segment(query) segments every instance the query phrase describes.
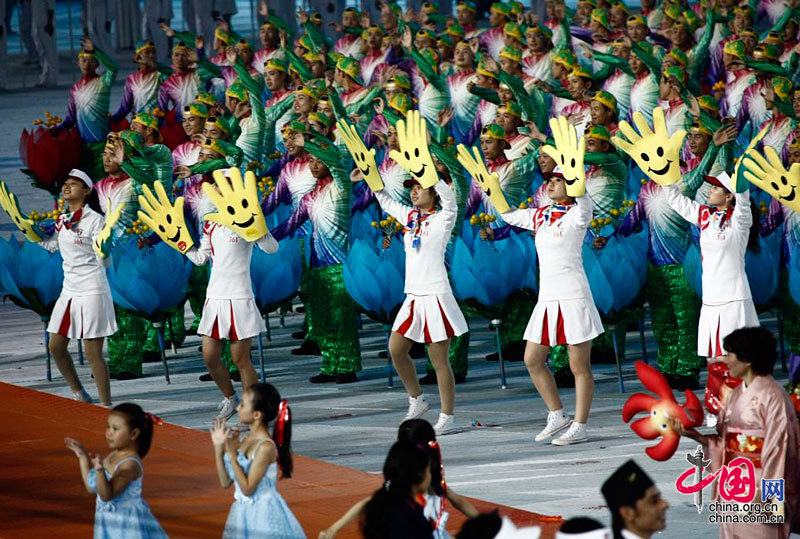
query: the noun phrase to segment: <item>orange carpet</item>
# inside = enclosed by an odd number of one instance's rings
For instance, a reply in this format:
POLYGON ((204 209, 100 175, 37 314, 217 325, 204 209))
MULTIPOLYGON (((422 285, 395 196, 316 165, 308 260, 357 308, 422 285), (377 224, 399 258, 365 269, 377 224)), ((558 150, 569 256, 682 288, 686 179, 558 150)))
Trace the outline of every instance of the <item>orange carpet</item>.
MULTIPOLYGON (((4 411, 0 425, 0 537, 90 537, 93 529, 94 496, 86 492, 82 484, 77 459, 64 447, 63 438, 68 435, 82 441, 90 452, 108 453, 104 432, 107 410, 29 389, 0 383, 0 410, 4 411)), ((157 518, 171 537, 220 537, 232 499, 232 491, 219 488, 216 477, 211 443, 208 433, 165 423, 156 426, 153 445, 145 460, 144 496, 157 518)), ((320 530, 330 525, 355 502, 368 495, 380 485, 380 478, 367 473, 296 455, 294 478, 279 481, 279 489, 310 538, 316 538, 320 530)), ((544 537, 552 537, 561 521, 560 517, 549 517, 501 506, 501 512, 508 515, 519 525, 542 525, 544 537)), ((464 516, 449 507, 452 516, 447 529, 454 535, 464 521, 464 516)), ((352 525, 341 533, 339 537, 358 537, 356 526, 352 525)), ((472 499, 478 510, 489 510, 497 505, 472 499)))

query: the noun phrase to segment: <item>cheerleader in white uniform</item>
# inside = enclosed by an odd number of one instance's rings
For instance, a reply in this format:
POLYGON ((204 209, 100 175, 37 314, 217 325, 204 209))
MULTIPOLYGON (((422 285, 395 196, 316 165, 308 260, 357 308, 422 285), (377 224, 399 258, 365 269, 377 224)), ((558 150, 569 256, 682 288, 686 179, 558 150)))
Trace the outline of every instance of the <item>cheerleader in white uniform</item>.
POLYGON ((736 329, 760 325, 745 270, 745 253, 750 243, 758 241, 757 231, 753 230, 754 221, 750 203, 749 189, 735 195, 730 176, 724 172, 716 177, 706 176, 706 181, 712 185, 709 192, 706 206, 684 196, 675 184, 666 188, 669 203, 673 209, 689 222, 700 227, 700 247, 702 263, 702 301, 698 329, 698 355, 707 357, 710 363, 723 360, 726 353, 722 345, 724 338, 736 329))
POLYGON ((451 187, 441 180, 431 188, 425 189, 415 180, 406 180, 404 186, 411 189, 410 197, 414 207, 406 206, 396 201, 383 190, 375 192, 376 198, 384 211, 406 225, 403 239, 406 253, 404 290, 407 296, 394 322, 389 344, 393 362, 409 394, 409 410, 404 420, 419 418, 430 408, 421 390, 409 351, 414 342, 427 343, 429 356, 436 371, 442 409, 434 429, 438 436, 455 431, 453 416, 454 376, 448 360, 450 339, 468 332, 468 326, 453 296, 444 260, 446 248, 457 218, 457 202, 451 187), (438 202, 442 210, 435 210, 438 202))
POLYGON ((105 271, 109 259, 103 259, 94 251, 93 244, 103 229, 104 217, 90 208, 85 202, 94 184, 86 173, 73 168, 62 186, 61 194, 69 211, 60 215, 56 223, 55 234, 42 240, 41 246, 51 252, 61 251, 64 278, 61 293, 54 307, 47 329, 50 334, 49 349, 60 372, 69 385, 76 400, 91 402, 91 398, 82 386, 67 348, 70 339, 82 339, 85 353, 92 371, 102 406, 111 407, 109 372, 102 354, 104 338, 117 332, 113 302, 105 271))
POLYGON ((575 198, 567 197, 565 180, 557 167, 549 176, 546 190, 552 204, 534 209, 517 209, 501 214, 508 224, 534 231, 540 274, 540 288, 538 300, 524 334, 527 344, 524 357, 531 379, 549 409, 546 427, 535 437, 536 442, 551 439, 554 445, 566 445, 587 441, 586 428, 594 387, 590 364, 591 340, 603 332, 602 325, 583 266, 582 255, 583 242, 592 217, 592 204, 587 195, 575 198), (552 374, 545 364, 550 346, 567 345, 570 367, 576 381, 576 413, 573 421, 565 414, 552 374))
MULTIPOLYGON (((250 265, 254 243, 266 253, 275 253, 279 246, 269 232, 255 242, 248 242, 228 227, 206 220, 199 247, 193 247, 184 254, 196 265, 201 266, 211 259, 211 271, 201 318, 197 333, 202 336, 203 358, 210 373, 224 397, 220 407, 219 417, 230 418, 236 411, 239 401, 230 378, 230 374, 221 361, 223 338, 230 341, 232 359, 241 373, 242 388, 247 388, 259 381, 250 359, 251 338, 266 330, 263 319, 255 303, 250 276, 250 265)), ((213 205, 205 196, 200 205, 207 204, 208 211, 200 211, 201 216, 214 210, 213 205)))

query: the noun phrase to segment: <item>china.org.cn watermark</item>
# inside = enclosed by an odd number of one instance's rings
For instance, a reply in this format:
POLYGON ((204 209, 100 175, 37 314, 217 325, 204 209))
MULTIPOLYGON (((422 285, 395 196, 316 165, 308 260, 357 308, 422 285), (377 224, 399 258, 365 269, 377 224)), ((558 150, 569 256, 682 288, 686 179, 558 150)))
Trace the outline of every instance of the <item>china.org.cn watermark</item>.
POLYGON ((750 459, 743 457, 735 458, 715 472, 706 472, 706 468, 711 464, 710 460, 705 460, 702 445, 693 453, 687 453, 686 459, 692 466, 680 475, 675 482, 675 488, 680 494, 692 495, 694 504, 700 514, 704 507, 703 490, 717 480, 717 489, 720 500, 709 504, 708 522, 713 524, 728 523, 779 524, 784 523, 783 504, 785 495, 783 478, 761 478, 759 490, 756 479, 756 468, 750 459), (760 490, 760 499, 756 499, 760 490))

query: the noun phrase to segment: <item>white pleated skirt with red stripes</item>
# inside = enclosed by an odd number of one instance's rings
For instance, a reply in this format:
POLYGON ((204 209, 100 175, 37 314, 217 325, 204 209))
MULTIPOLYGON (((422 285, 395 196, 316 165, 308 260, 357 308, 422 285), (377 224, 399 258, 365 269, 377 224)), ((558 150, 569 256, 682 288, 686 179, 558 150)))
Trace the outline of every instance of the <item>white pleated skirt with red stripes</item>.
POLYGON ((197 332, 200 335, 207 336, 219 340, 226 339, 232 341, 236 341, 257 336, 261 332, 266 331, 265 323, 253 299, 216 299, 206 298, 197 332))
POLYGON ((47 328, 47 332, 61 335, 70 339, 90 339, 106 337, 114 334, 117 330, 113 301, 110 292, 106 294, 97 294, 80 296, 76 295, 63 294, 58 298, 51 315, 47 328))
POLYGON ((433 343, 443 341, 456 336, 462 335, 468 331, 468 325, 452 293, 417 296, 408 294, 395 320, 392 330, 397 332, 409 339, 421 343, 433 343))
POLYGON ((596 307, 591 299, 577 299, 546 301, 538 301, 535 307, 525 331, 523 338, 527 341, 547 346, 566 345, 576 345, 591 340, 604 332, 602 323, 596 307))
POLYGON ((759 319, 753 303, 751 299, 734 301, 719 305, 711 305, 703 304, 701 308, 698 325, 698 355, 712 358, 727 355, 722 345, 725 337, 735 330, 745 327, 759 326, 759 319))

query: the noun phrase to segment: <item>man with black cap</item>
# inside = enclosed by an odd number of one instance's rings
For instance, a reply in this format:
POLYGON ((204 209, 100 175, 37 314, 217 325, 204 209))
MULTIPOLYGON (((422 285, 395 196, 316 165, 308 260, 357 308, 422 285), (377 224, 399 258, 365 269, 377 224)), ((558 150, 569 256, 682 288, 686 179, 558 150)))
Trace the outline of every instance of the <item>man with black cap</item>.
POLYGON ((613 473, 604 483, 601 488, 602 493, 612 514, 612 529, 615 539, 649 539, 654 533, 664 529, 666 525, 666 511, 669 506, 668 502, 662 498, 661 493, 652 480, 636 462, 630 459, 613 473))

